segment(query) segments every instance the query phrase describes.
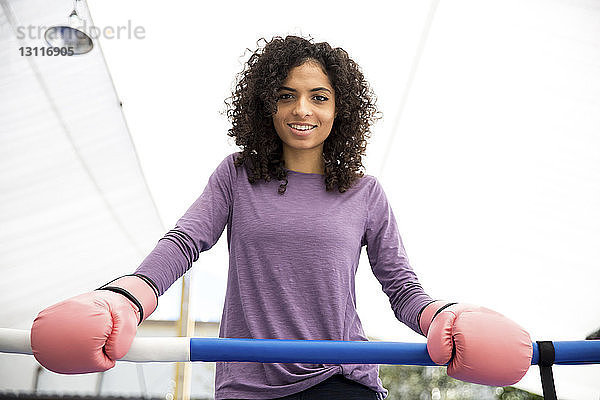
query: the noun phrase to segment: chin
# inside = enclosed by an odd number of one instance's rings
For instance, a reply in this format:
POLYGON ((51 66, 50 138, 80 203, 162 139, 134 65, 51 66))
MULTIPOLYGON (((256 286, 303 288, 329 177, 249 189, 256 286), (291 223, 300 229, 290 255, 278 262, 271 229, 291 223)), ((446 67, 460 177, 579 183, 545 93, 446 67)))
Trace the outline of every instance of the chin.
POLYGON ((310 150, 321 147, 321 143, 285 143, 284 146, 288 148, 288 150, 295 151, 299 151, 310 150))

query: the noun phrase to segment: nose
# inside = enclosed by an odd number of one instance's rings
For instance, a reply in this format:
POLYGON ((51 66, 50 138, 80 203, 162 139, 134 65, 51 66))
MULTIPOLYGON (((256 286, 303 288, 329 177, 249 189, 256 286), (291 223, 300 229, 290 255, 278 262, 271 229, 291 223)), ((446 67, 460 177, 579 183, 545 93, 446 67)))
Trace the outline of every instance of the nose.
POLYGON ((303 96, 299 96, 297 101, 295 103, 293 111, 295 115, 301 116, 312 115, 312 110, 311 105, 309 99, 308 99, 303 96))

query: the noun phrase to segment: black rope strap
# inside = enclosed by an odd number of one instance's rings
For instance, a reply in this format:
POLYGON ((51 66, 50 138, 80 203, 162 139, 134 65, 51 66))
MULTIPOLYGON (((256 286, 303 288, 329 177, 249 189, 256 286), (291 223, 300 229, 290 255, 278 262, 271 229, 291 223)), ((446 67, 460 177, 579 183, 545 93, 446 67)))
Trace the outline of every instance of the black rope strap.
POLYGON ((540 369, 541 380, 544 398, 546 400, 557 400, 552 369, 555 359, 555 350, 552 341, 537 341, 539 356, 538 364, 540 369))

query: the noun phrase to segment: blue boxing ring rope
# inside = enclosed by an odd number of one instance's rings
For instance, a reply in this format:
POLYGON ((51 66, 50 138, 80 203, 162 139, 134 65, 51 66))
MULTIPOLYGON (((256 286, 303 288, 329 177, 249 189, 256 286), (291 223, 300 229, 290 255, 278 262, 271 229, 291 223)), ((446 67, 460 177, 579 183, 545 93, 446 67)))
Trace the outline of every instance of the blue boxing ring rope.
MULTIPOLYGON (((328 364, 381 364, 437 366, 430 358, 425 343, 382 342, 374 341, 293 340, 268 339, 209 338, 169 337, 136 337, 129 352, 120 360, 135 362, 185 362, 189 361, 222 362, 305 363, 328 364)), ((600 340, 583 340, 579 341, 552 341, 555 351, 554 364, 571 365, 600 364, 600 340)), ((4 328, 0 328, 0 353, 32 354, 29 335, 31 331, 4 328)), ((533 342, 532 366, 538 364, 540 355, 538 344, 533 342)))
MULTIPOLYGON (((255 339, 199 338, 190 338, 190 361, 232 361, 245 362, 286 363, 349 364, 390 364, 405 365, 438 366, 430 359, 425 343, 379 342, 355 341, 301 340, 255 339)), ((554 341, 555 359, 554 364, 572 365, 591 364, 600 364, 600 341, 554 341)), ((532 365, 538 364, 539 358, 538 344, 533 342, 533 350, 532 365)))
MULTIPOLYGON (((425 343, 416 343, 360 341, 305 340, 219 338, 159 337, 136 337, 127 355, 119 360, 135 362, 247 362, 280 363, 341 364, 377 364, 437 366, 430 358, 425 343)), ((551 365, 573 365, 600 364, 600 340, 534 342, 531 364, 540 366, 544 395, 546 399, 556 399, 551 365)), ((32 354, 30 339, 30 331, 0 328, 0 353, 32 354)))

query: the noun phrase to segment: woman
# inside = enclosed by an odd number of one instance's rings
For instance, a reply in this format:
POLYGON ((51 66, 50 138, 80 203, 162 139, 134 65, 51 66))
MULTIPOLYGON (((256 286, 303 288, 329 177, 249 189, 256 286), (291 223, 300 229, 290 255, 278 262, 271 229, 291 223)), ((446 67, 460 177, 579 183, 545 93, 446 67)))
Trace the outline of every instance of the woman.
MULTIPOLYGON (((366 340, 356 308, 354 281, 362 246, 366 246, 371 268, 388 296, 396 317, 418 333, 428 337, 428 349, 433 360, 441 364, 451 361, 448 374, 467 381, 498 385, 513 384, 526 373, 531 359, 531 340, 524 330, 498 313, 480 307, 432 300, 423 290, 407 259, 392 210, 377 179, 360 171, 371 124, 378 118, 374 98, 359 68, 343 49, 293 36, 273 38, 251 56, 228 103, 228 116, 233 124, 229 132, 243 151, 226 156, 211 176, 205 190, 132 275, 122 277, 93 292, 71 299, 42 311, 32 327, 32 347, 37 360, 55 372, 76 373, 105 370, 127 352, 138 324, 156 308, 158 297, 193 264, 201 252, 212 248, 226 227, 230 258, 228 283, 220 331, 220 337, 341 340, 366 340), (77 350, 67 361, 58 342, 67 335, 77 350), (73 315, 87 332, 72 334, 73 315), (499 362, 489 363, 491 356, 499 362)), ((378 376, 378 365, 345 365, 254 363, 216 363, 215 399, 380 399, 387 395, 378 376)))

